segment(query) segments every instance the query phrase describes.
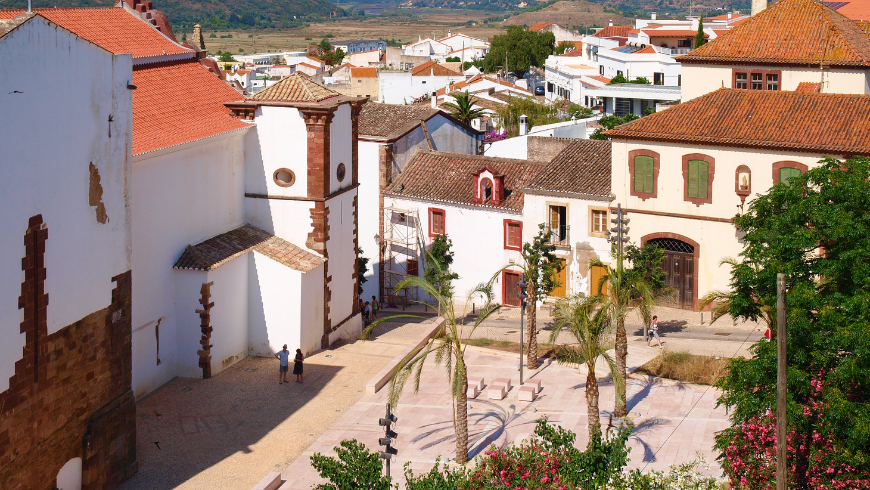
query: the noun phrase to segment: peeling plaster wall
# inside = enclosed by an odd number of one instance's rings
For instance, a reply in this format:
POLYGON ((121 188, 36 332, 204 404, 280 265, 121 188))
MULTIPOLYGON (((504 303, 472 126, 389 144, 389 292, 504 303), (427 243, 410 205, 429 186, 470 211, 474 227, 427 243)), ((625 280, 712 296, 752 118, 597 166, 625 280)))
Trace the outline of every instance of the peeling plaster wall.
POLYGON ((0 127, 0 164, 4 173, 0 183, 0 308, 0 392, 7 390, 16 360, 22 358, 25 336, 18 331, 24 312, 17 307, 23 279, 22 258, 25 254, 23 239, 30 217, 41 214, 49 231, 45 253, 45 291, 48 295, 47 335, 111 305, 112 278, 131 269, 131 239, 129 201, 132 95, 126 86, 132 75, 131 55, 114 55, 37 16, 0 38, 0 61, 17 68, 0 73, 0 106, 8 116, 0 127), (106 214, 106 223, 98 222, 97 207, 90 205, 91 164, 100 177, 101 202, 106 214))

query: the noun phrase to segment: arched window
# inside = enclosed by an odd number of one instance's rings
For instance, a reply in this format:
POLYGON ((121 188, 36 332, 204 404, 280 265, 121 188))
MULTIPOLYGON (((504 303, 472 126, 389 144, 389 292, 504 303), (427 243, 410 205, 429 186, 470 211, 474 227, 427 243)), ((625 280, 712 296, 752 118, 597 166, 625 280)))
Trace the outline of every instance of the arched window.
POLYGON ((659 165, 660 158, 658 153, 650 150, 640 150, 629 151, 630 195, 638 197, 644 200, 657 197, 657 189, 659 165))
POLYGON ((708 155, 697 153, 687 154, 682 157, 682 166, 684 182, 684 200, 692 203, 697 206, 712 203, 712 184, 715 172, 715 159, 708 155))
POLYGON ((774 184, 782 182, 783 183, 788 183, 789 179, 800 176, 808 170, 807 166, 798 162, 792 161, 781 161, 773 164, 773 180, 774 184))
POLYGON ((492 186, 492 182, 488 179, 483 179, 481 182, 481 195, 483 203, 487 204, 491 202, 493 189, 492 186))

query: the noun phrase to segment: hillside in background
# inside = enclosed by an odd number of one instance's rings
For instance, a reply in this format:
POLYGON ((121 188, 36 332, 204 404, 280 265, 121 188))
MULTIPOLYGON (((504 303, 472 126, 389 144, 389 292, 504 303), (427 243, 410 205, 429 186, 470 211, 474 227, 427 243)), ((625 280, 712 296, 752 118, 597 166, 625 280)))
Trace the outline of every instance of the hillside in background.
POLYGON ((553 22, 582 33, 585 27, 599 26, 606 26, 611 19, 615 25, 625 25, 633 22, 629 19, 622 17, 619 12, 595 3, 583 0, 563 0, 536 11, 522 13, 507 18, 504 23, 508 25, 523 25, 530 26, 543 22, 553 22))
MULTIPOLYGON (((154 7, 166 14, 176 32, 190 31, 194 23, 201 23, 205 29, 230 29, 295 27, 311 21, 323 19, 331 15, 349 15, 344 10, 325 0, 155 0, 154 7)), ((48 7, 111 6, 116 3, 112 0, 32 0, 33 8, 48 7)), ((28 0, 0 0, 0 8, 26 8, 28 0)))

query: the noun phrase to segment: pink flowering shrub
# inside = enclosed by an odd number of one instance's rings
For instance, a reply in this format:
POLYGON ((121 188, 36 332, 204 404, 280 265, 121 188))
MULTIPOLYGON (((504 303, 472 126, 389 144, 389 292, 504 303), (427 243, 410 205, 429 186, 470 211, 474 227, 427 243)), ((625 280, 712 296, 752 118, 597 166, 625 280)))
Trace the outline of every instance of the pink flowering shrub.
MULTIPOLYGON (((849 456, 837 443, 825 421, 829 405, 822 400, 822 393, 825 388, 822 380, 824 373, 820 372, 811 381, 813 390, 805 404, 800 405, 800 417, 790 411, 787 438, 789 488, 809 488, 821 490, 859 490, 870 489, 870 468, 865 464, 849 463, 849 456)), ((719 436, 719 445, 726 445, 721 458, 723 467, 733 486, 753 490, 774 490, 776 486, 776 414, 769 412, 763 415, 750 418, 739 425, 723 431, 719 436)))
POLYGON ((494 447, 485 453, 479 460, 478 466, 469 479, 469 488, 480 489, 541 490, 566 490, 567 488, 559 476, 560 463, 558 455, 547 451, 538 445, 510 446, 505 449, 498 449, 494 447))
POLYGON ((507 130, 498 131, 500 130, 492 130, 487 132, 484 136, 484 143, 490 143, 503 140, 507 138, 507 130))

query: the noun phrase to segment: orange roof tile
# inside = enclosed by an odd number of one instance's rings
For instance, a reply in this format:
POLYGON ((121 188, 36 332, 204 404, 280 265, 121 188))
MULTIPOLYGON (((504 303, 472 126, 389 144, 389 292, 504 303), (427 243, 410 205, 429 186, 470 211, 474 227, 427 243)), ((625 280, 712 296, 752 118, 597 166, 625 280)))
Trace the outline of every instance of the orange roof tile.
POLYGON ((378 77, 377 68, 373 67, 367 67, 357 68, 355 67, 350 69, 352 77, 363 77, 374 78, 378 77))
MULTIPOLYGON (((150 24, 123 8, 115 7, 102 7, 98 8, 84 8, 34 9, 34 11, 50 21, 107 50, 116 54, 129 53, 135 58, 143 58, 179 54, 188 54, 193 57, 193 50, 175 43, 150 24)), ((27 11, 21 9, 0 9, 0 19, 10 19, 27 11)))
POLYGON ((618 139, 677 142, 699 145, 758 148, 838 155, 854 154, 870 155, 870 96, 864 95, 777 91, 755 91, 725 88, 620 126, 605 133, 608 137, 618 139))
POLYGON ((233 117, 230 110, 224 106, 224 102, 237 101, 243 98, 240 94, 216 77, 195 59, 188 59, 134 66, 133 83, 138 87, 133 93, 133 154, 139 154, 196 140, 248 127, 249 125, 233 117))
POLYGON ((553 22, 543 22, 534 25, 528 28, 528 31, 533 32, 538 31, 547 27, 554 24, 553 22))
POLYGON ((593 79, 606 84, 610 82, 612 78, 608 78, 600 75, 596 75, 594 76, 590 76, 589 78, 593 79))
POLYGON ((794 92, 820 92, 820 83, 806 82, 800 82, 796 88, 794 92))
POLYGON ((319 102, 340 95, 339 93, 324 87, 311 80, 308 76, 300 72, 296 72, 282 79, 277 83, 251 96, 251 100, 285 102, 319 102))
POLYGON ((607 26, 592 35, 594 37, 604 38, 613 37, 627 37, 630 30, 631 30, 631 26, 607 26))
POLYGON ((302 62, 297 65, 299 65, 318 70, 322 67, 318 66, 315 66, 304 62, 302 62))
POLYGON ((749 63, 803 65, 870 66, 870 40, 856 23, 822 3, 814 0, 781 0, 723 35, 677 59, 683 63, 749 63))
POLYGON ((648 45, 643 48, 630 54, 655 54, 658 52, 651 46, 648 45))
POLYGON ((451 70, 431 60, 412 69, 411 76, 427 76, 431 74, 437 76, 454 76, 461 75, 461 73, 451 70))
POLYGON ((866 0, 861 0, 857 1, 849 1, 834 10, 850 18, 856 20, 870 20, 870 1, 866 0))

